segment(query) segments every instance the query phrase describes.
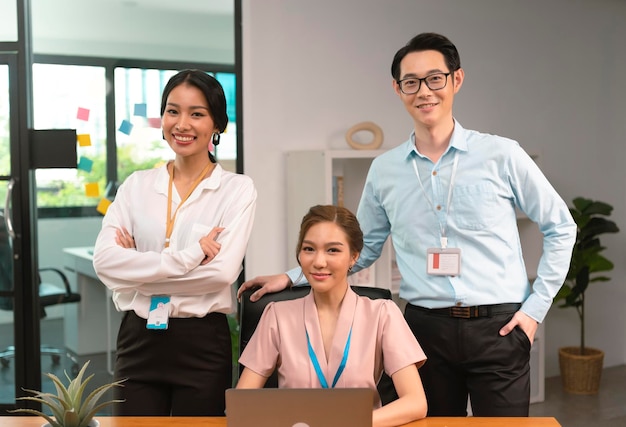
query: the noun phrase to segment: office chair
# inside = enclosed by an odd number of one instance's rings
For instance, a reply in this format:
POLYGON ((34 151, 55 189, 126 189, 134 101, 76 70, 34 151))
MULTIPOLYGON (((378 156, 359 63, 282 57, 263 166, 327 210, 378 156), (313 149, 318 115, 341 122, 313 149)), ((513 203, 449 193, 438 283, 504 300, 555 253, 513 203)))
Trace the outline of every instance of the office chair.
MULTIPOLYGON (((240 337, 239 342, 240 356, 251 338, 266 306, 269 302, 296 299, 306 296, 310 291, 310 286, 294 286, 275 293, 268 293, 262 296, 257 302, 250 302, 250 295, 257 289, 244 291, 241 298, 239 318, 240 322, 240 337)), ((395 388, 391 379, 384 371, 382 377, 377 386, 378 391, 383 405, 393 401, 398 398, 395 388)), ((391 299, 392 295, 389 289, 378 288, 362 286, 351 286, 352 290, 359 295, 368 297, 372 299, 376 299, 380 298, 391 299)), ((275 371, 268 379, 264 388, 274 388, 278 387, 277 371, 275 371)), ((240 364, 239 369, 240 375, 243 370, 243 366, 240 364)))
MULTIPOLYGON (((51 267, 45 267, 38 270, 40 318, 46 318, 45 308, 54 305, 79 302, 81 298, 80 294, 72 292, 69 282, 65 274, 59 269, 51 267), (42 273, 56 275, 61 280, 63 287, 47 282, 42 281, 42 273)), ((0 211, 0 309, 7 310, 13 310, 13 257, 12 246, 4 216, 0 211)), ((67 351, 49 346, 41 345, 41 355, 50 355, 54 365, 59 364, 61 356, 65 355, 72 361, 72 372, 77 373, 79 367, 77 359, 67 351)), ((9 366, 10 359, 15 356, 15 346, 10 346, 0 353, 0 365, 4 368, 9 366)))

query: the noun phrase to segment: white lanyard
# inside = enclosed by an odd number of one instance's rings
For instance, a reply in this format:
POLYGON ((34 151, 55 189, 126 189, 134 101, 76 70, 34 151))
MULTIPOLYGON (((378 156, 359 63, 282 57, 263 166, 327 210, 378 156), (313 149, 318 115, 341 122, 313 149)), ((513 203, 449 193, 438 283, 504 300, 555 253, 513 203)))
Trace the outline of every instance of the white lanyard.
POLYGON ((418 170, 416 162, 414 157, 412 160, 413 167, 422 191, 425 198, 436 216, 440 226, 441 236, 440 240, 441 242, 441 246, 444 250, 447 246, 447 237, 446 235, 447 219, 450 207, 453 189, 458 163, 458 151, 456 151, 453 161, 453 165, 447 199, 446 210, 446 220, 445 224, 442 224, 438 217, 436 208, 428 195, 425 190, 418 170))

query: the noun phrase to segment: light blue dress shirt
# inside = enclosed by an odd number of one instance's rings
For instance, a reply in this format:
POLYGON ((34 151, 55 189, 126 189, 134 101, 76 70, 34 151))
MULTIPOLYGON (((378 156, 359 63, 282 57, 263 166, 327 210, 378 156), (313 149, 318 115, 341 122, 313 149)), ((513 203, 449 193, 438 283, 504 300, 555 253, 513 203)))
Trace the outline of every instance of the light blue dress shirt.
MULTIPOLYGON (((435 308, 521 302, 524 313, 539 322, 543 320, 566 276, 576 235, 576 226, 566 204, 548 181, 532 158, 514 140, 465 129, 456 121, 448 149, 436 164, 417 152, 413 132, 407 142, 375 158, 370 168, 357 212, 357 216, 364 234, 364 247, 354 271, 368 267, 380 256, 385 241, 391 235, 397 263, 401 276, 400 297, 417 306, 435 308), (525 267, 517 224, 516 207, 538 225, 543 237, 543 252, 538 265, 537 277, 531 287, 525 267), (447 247, 461 249, 461 273, 457 276, 434 276, 426 273, 427 248, 441 248, 441 238, 444 231, 447 237, 447 247), (458 166, 451 183, 454 159, 458 152, 458 166), (447 205, 452 184, 451 203, 447 205)), ((301 271, 297 268, 289 271, 288 275, 295 284, 301 271)))

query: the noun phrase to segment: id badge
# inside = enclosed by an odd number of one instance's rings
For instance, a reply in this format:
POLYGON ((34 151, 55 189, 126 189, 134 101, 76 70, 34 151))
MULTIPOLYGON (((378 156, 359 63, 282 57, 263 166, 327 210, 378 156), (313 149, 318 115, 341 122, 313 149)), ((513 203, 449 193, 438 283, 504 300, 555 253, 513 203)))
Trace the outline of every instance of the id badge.
POLYGON ((460 248, 427 248, 427 273, 431 275, 454 276, 460 275, 461 263, 461 252, 460 248))
POLYGON ((151 299, 150 308, 146 327, 149 329, 163 330, 168 328, 169 313, 170 305, 170 296, 152 296, 151 299))

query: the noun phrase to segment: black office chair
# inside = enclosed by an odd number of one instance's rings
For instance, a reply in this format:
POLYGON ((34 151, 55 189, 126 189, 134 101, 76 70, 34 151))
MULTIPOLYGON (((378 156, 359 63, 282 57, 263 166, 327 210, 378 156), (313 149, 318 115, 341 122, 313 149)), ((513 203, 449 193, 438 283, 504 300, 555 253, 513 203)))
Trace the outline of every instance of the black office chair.
MULTIPOLYGON (((250 296, 255 290, 247 290, 242 294, 239 314, 240 326, 240 337, 239 342, 240 356, 251 338, 266 306, 269 302, 296 299, 306 296, 310 291, 310 286, 295 286, 279 292, 273 293, 267 293, 256 302, 250 302, 250 296)), ((381 401, 383 405, 393 401, 398 398, 395 388, 391 379, 384 371, 382 377, 377 386, 381 401)), ((360 286, 350 286, 358 295, 376 299, 380 298, 391 299, 391 291, 388 289, 360 286)), ((268 379, 264 388, 275 388, 279 385, 276 370, 268 379)), ((243 370, 243 366, 239 365, 240 375, 243 370)))
MULTIPOLYGON (((54 305, 79 302, 81 298, 80 294, 72 292, 68 279, 61 269, 50 267, 38 269, 39 293, 39 309, 41 318, 47 317, 45 308, 54 305), (53 283, 42 281, 42 272, 46 275, 51 274, 58 276, 63 286, 59 286, 53 283)), ((13 310, 13 259, 12 246, 4 216, 0 211, 0 309, 7 310, 13 310)), ((79 365, 77 359, 70 353, 65 350, 45 345, 41 345, 41 355, 50 355, 54 365, 59 364, 60 360, 63 355, 67 356, 72 362, 72 372, 78 373, 79 365)), ((10 346, 0 353, 0 365, 4 368, 9 366, 10 359, 15 356, 15 346, 10 346)))

